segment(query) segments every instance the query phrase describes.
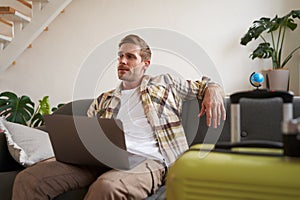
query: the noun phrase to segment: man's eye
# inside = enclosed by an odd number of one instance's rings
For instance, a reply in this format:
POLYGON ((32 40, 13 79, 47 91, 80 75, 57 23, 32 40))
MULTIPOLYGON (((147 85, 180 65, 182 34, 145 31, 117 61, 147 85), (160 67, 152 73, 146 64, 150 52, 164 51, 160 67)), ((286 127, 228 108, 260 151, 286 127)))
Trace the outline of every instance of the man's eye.
POLYGON ((127 57, 126 55, 127 59, 131 59, 135 58, 131 55, 127 55, 127 57))

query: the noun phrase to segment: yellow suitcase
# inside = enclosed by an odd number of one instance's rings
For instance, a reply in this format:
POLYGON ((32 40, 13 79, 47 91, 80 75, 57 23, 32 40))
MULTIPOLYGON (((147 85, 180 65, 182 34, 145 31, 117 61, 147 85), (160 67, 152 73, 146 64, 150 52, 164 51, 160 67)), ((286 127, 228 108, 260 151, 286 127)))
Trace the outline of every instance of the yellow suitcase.
POLYGON ((167 190, 167 200, 225 200, 245 199, 258 200, 275 200, 279 199, 286 200, 300 200, 300 159, 282 156, 282 149, 256 148, 249 147, 245 148, 234 148, 230 150, 218 150, 208 153, 209 148, 204 145, 195 145, 188 151, 182 155, 168 171, 166 186, 167 190))
POLYGON ((231 95, 231 142, 216 145, 200 144, 193 146, 178 159, 169 169, 166 182, 167 200, 238 200, 250 199, 253 200, 300 200, 300 131, 292 132, 287 129, 295 130, 295 126, 291 126, 287 123, 286 132, 283 136, 283 142, 289 145, 284 146, 282 142, 262 141, 246 141, 240 142, 240 121, 239 117, 240 113, 239 100, 244 97, 251 98, 268 98, 281 97, 283 100, 283 122, 289 122, 292 117, 292 104, 293 96, 287 92, 259 90, 247 92, 242 92, 231 95))

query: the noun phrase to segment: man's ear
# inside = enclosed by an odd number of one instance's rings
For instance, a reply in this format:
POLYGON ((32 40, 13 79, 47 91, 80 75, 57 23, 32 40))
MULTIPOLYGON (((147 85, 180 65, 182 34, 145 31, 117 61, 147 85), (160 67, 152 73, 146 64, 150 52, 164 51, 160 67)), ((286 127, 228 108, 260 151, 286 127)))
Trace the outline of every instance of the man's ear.
POLYGON ((146 70, 150 65, 150 60, 146 60, 142 62, 144 62, 144 70, 146 70))

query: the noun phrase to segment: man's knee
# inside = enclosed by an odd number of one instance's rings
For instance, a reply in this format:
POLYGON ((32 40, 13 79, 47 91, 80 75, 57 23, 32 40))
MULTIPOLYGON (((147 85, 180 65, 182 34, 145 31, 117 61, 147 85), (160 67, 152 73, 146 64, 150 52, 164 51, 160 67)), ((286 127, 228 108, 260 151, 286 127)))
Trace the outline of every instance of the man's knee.
POLYGON ((88 194, 87 194, 85 199, 87 200, 90 199, 101 199, 106 200, 111 199, 109 200, 118 199, 128 199, 128 192, 123 184, 123 183, 118 180, 114 181, 100 178, 92 184, 89 188, 88 194))
POLYGON ((19 200, 22 199, 26 199, 30 200, 37 199, 46 199, 53 198, 64 191, 60 188, 61 184, 58 184, 59 173, 58 163, 54 162, 48 163, 39 163, 31 167, 25 169, 18 174, 15 179, 13 189, 13 199, 19 200))
POLYGON ((28 169, 26 171, 26 169, 17 174, 17 175, 14 182, 13 190, 13 194, 12 198, 13 200, 16 199, 16 200, 23 199, 31 199, 32 195, 35 194, 38 189, 38 188, 40 185, 40 180, 36 177, 31 174, 28 169))
POLYGON ((31 173, 26 170, 24 170, 17 174, 17 175, 15 179, 15 183, 14 184, 17 188, 17 186, 21 186, 26 185, 27 187, 31 186, 31 188, 35 188, 39 185, 39 181, 37 177, 33 176, 31 173))

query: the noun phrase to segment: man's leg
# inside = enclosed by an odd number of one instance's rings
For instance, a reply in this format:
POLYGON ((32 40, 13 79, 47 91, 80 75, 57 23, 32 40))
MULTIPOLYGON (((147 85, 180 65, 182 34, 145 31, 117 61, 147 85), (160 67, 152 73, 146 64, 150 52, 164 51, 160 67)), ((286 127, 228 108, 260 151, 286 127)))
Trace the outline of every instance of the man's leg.
POLYGON ((111 170, 103 174, 91 185, 87 194, 85 197, 85 200, 93 200, 97 199, 106 200, 135 199, 133 200, 141 199, 145 198, 156 191, 163 182, 165 174, 165 169, 163 165, 155 161, 151 160, 148 160, 131 170, 127 171, 115 170, 111 170))
POLYGON ((39 163, 20 172, 17 176, 14 183, 13 191, 12 200, 35 200, 52 199, 57 196, 67 191, 86 187, 92 183, 100 174, 104 172, 104 169, 100 169, 81 167, 70 165, 55 161, 48 161, 39 163))

